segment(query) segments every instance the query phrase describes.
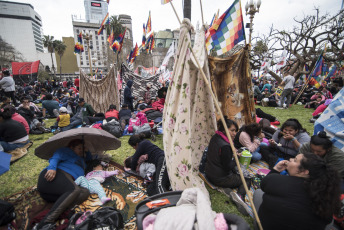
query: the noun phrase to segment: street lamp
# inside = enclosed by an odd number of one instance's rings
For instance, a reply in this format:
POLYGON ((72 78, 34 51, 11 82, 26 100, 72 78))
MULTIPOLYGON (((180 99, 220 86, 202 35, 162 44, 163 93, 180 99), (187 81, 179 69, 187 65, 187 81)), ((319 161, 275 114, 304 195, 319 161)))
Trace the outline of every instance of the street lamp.
POLYGON ((83 39, 85 39, 87 44, 88 50, 88 55, 90 66, 90 70, 91 76, 93 76, 92 65, 91 55, 91 51, 90 40, 92 40, 92 34, 86 34, 88 33, 84 34, 83 35, 83 39))
POLYGON ((261 0, 257 0, 257 3, 254 2, 254 0, 250 0, 248 3, 247 1, 245 7, 246 15, 250 14, 250 27, 249 32, 250 30, 249 39, 249 44, 251 44, 251 37, 253 29, 253 19, 255 14, 259 12, 259 9, 261 5, 261 0))

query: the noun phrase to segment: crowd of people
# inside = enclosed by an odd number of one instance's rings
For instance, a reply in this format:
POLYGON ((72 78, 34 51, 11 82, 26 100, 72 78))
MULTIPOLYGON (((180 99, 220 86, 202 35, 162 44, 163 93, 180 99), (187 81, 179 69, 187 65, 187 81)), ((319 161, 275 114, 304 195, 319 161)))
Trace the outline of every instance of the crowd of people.
MULTIPOLYGON (((274 122, 279 122, 272 116, 257 109, 257 123, 247 124, 239 128, 236 122, 227 118, 224 125, 219 120, 216 133, 212 137, 208 146, 205 167, 205 175, 212 184, 221 188, 234 202, 242 214, 249 214, 249 209, 244 200, 246 192, 234 159, 234 150, 240 158, 240 149, 248 149, 252 155, 251 163, 263 160, 267 163, 271 172, 262 179, 260 188, 254 194, 254 202, 264 229, 324 229, 332 220, 333 215, 340 215, 340 194, 344 192, 344 152, 334 146, 325 132, 311 136, 297 119, 291 118, 286 120, 279 129, 270 125, 274 122), (225 125, 228 129, 235 148, 231 148, 230 141, 225 134, 225 125)), ((151 95, 149 83, 141 99, 133 96, 132 87, 133 81, 129 79, 124 90, 124 100, 119 110, 114 104, 110 105, 107 111, 96 111, 79 94, 79 78, 74 81, 34 83, 23 86, 16 86, 8 71, 3 71, 4 78, 0 82, 2 90, 0 120, 0 134, 2 151, 10 151, 29 143, 29 134, 40 134, 46 132, 62 132, 82 126, 91 126, 103 121, 110 122, 114 120, 119 124, 121 133, 130 132, 135 133, 129 139, 128 143, 136 152, 124 162, 125 170, 138 173, 148 183, 147 190, 149 196, 170 190, 164 151, 147 139, 144 134, 137 132, 138 127, 155 120, 161 121, 168 87, 162 87, 156 95, 151 95), (45 127, 45 118, 57 119, 52 127, 45 127), (37 106, 41 102, 41 108, 37 106)), ((83 143, 79 140, 73 140, 68 145, 57 150, 49 160, 49 166, 42 171, 38 179, 38 190, 43 199, 55 204, 36 229, 49 229, 64 210, 87 199, 90 193, 88 188, 92 187, 92 192, 98 193, 103 203, 108 201, 100 184, 105 177, 114 175, 119 172, 103 173, 99 160, 92 164, 92 155, 84 150, 83 143), (102 179, 95 181, 92 174, 102 175, 102 179)), ((254 86, 253 90, 256 102, 265 105, 287 109, 297 96, 300 87, 295 86, 295 78, 286 71, 281 85, 283 90, 267 80, 253 79, 254 86)), ((305 108, 315 108, 314 120, 324 111, 338 91, 339 86, 336 82, 330 87, 315 89, 311 86, 306 88, 302 95, 298 98, 298 103, 304 104, 305 108)), ((252 177, 244 172, 245 183, 251 187, 252 177)))

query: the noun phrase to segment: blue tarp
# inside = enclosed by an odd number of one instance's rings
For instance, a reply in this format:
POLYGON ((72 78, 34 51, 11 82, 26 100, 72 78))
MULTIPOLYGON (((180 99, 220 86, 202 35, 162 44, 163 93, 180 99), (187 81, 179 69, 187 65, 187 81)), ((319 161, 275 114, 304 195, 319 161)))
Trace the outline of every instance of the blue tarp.
POLYGON ((11 157, 13 155, 3 152, 4 151, 0 151, 0 175, 1 175, 8 171, 10 167, 10 163, 11 157))

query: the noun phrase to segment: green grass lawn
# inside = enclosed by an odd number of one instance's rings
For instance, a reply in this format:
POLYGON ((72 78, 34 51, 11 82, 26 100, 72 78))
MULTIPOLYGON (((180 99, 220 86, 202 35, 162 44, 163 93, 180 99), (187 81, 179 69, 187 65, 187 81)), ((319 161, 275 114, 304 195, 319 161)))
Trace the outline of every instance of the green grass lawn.
MULTIPOLYGON (((36 185, 39 173, 43 169, 48 165, 48 162, 39 158, 34 155, 34 149, 54 134, 48 133, 50 134, 34 135, 30 135, 30 138, 33 142, 33 146, 29 149, 28 154, 11 165, 10 170, 4 174, 0 176, 0 199, 22 190, 28 187, 36 185)), ((311 113, 314 111, 310 109, 304 109, 303 106, 296 105, 287 110, 283 110, 267 107, 263 107, 257 106, 265 112, 277 117, 278 120, 282 123, 289 118, 297 118, 312 136, 314 128, 312 123, 309 123, 309 119, 312 118, 311 113)), ((234 213, 242 216, 237 210, 228 197, 212 189, 208 188, 213 210, 217 212, 234 213)), ((116 150, 106 152, 111 155, 112 160, 122 165, 126 157, 130 156, 134 153, 134 149, 128 145, 129 136, 125 136, 120 138, 122 146, 116 150)), ((158 146, 163 149, 162 142, 162 135, 159 135, 154 143, 158 146)), ((55 122, 54 118, 46 121, 48 128, 55 122)), ((252 226, 252 218, 248 217, 243 217, 249 222, 252 226)))

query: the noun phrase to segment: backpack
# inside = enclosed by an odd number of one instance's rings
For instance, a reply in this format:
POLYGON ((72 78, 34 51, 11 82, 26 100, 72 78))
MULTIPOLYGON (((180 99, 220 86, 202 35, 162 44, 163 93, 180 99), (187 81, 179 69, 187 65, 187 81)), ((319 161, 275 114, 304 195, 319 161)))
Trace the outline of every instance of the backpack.
POLYGON ((9 223, 14 219, 15 219, 16 215, 14 211, 14 205, 4 200, 1 200, 0 198, 0 226, 1 226, 5 225, 9 223))
POLYGON ((77 220, 84 214, 83 212, 79 212, 75 214, 71 217, 70 222, 67 228, 67 230, 119 230, 124 228, 124 223, 123 218, 120 212, 118 212, 115 208, 111 207, 104 207, 88 215, 87 215, 81 223, 76 224, 77 220))
POLYGON ((106 131, 110 133, 116 137, 118 138, 122 136, 122 130, 119 122, 113 119, 112 121, 108 122, 107 123, 102 125, 101 128, 106 131))
POLYGON ((148 124, 150 123, 146 123, 141 126, 133 126, 133 128, 134 134, 138 134, 143 133, 145 136, 145 138, 149 138, 151 135, 152 134, 150 125, 148 124))

